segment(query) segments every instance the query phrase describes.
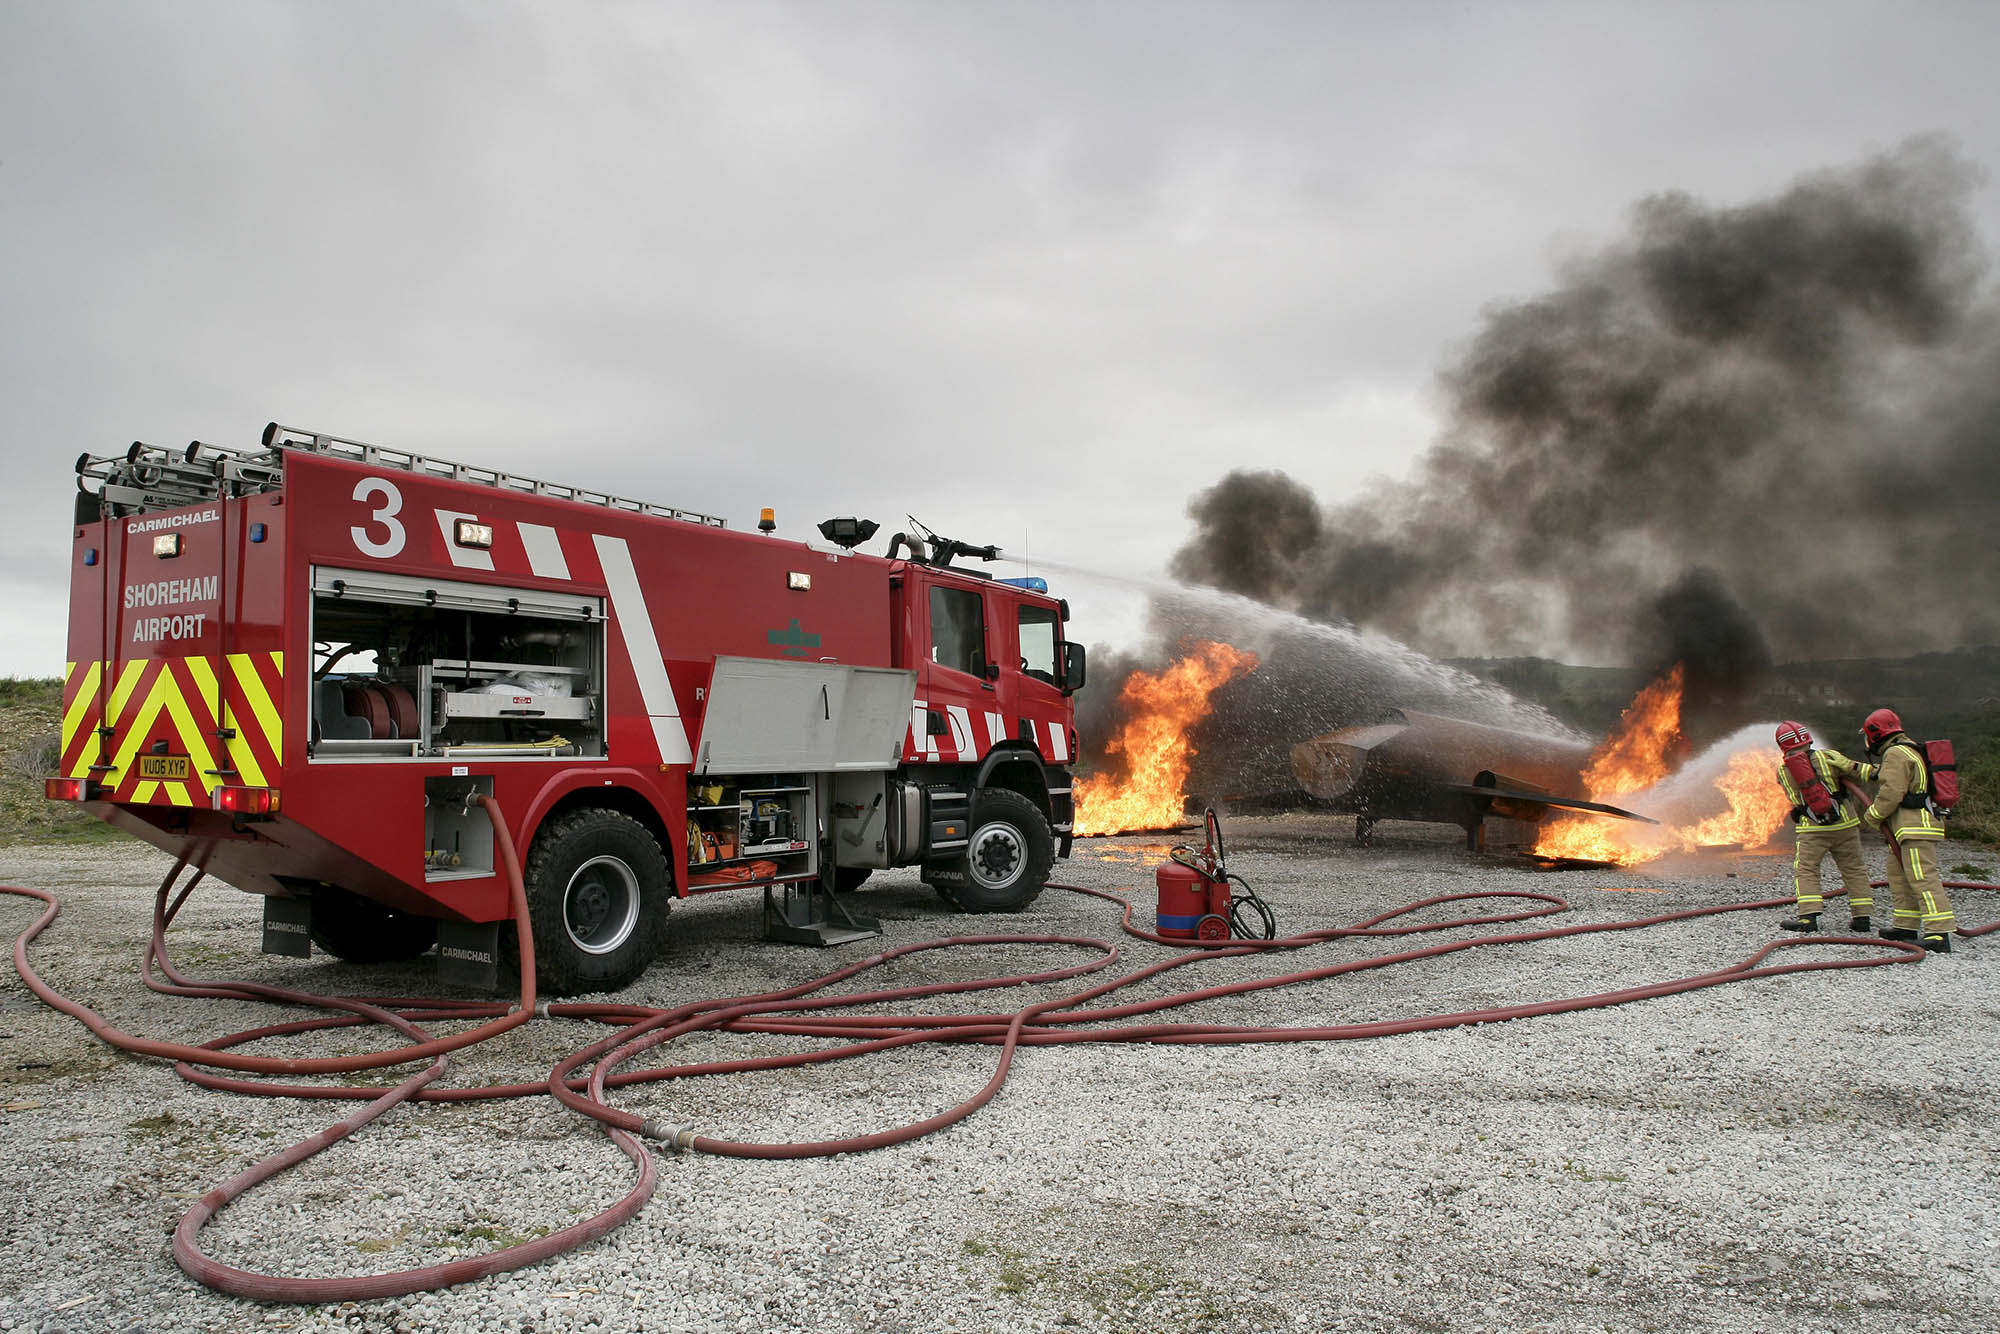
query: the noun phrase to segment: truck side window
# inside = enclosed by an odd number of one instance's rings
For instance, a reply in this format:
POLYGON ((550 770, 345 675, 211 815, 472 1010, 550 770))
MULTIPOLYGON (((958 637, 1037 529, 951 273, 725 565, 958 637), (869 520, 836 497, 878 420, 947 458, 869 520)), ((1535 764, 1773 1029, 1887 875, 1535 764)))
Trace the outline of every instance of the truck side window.
POLYGON ((931 654, 933 663, 982 677, 985 670, 983 609, 981 596, 977 592, 933 586, 930 594, 931 654))
POLYGON ((1019 646, 1022 672, 1054 686, 1058 680, 1057 653, 1058 634, 1057 625, 1058 612, 1051 608, 1023 605, 1019 609, 1019 646))

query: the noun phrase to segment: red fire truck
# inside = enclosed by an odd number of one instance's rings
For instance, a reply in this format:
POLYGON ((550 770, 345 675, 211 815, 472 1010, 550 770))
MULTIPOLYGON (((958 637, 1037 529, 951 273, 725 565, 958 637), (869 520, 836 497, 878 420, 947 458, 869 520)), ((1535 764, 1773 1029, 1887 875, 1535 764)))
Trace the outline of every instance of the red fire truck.
POLYGON ((947 901, 968 912, 1020 911, 1070 849, 1074 692, 1084 681, 1084 652, 1064 634, 1068 608, 1038 580, 998 580, 951 562, 999 554, 927 533, 893 535, 886 558, 857 553, 874 523, 830 519, 812 544, 730 529, 720 519, 272 425, 256 449, 133 447, 123 455, 80 458, 61 771, 48 790, 266 900, 265 949, 303 954, 306 940, 356 963, 414 957, 438 945, 441 973, 489 979, 507 947, 508 902, 480 794, 496 800, 523 855, 539 976, 554 993, 614 989, 639 976, 661 948, 672 899, 729 887, 762 886, 773 933, 822 943, 851 935, 839 897, 877 868, 916 865, 947 901))

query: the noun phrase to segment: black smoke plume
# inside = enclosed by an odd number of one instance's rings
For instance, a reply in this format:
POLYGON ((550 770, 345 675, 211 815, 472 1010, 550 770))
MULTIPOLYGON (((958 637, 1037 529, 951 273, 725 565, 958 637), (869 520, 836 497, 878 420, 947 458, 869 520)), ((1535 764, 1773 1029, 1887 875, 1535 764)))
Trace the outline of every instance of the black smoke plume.
POLYGON ((1928 137, 1847 169, 1808 176, 1768 201, 1716 208, 1679 193, 1643 200, 1624 241, 1566 267, 1553 291, 1492 308, 1462 355, 1443 372, 1448 427, 1409 480, 1330 510, 1281 472, 1234 472, 1190 502, 1196 535, 1174 558, 1173 573, 1327 621, 1378 629, 1433 653, 1572 655, 1639 666, 1689 662, 1691 708, 1727 714, 1777 655, 1787 658, 1873 656, 1988 643, 2000 636, 2000 542, 2000 315, 1980 284, 1985 259, 1966 206, 1974 174, 1946 141, 1928 137))

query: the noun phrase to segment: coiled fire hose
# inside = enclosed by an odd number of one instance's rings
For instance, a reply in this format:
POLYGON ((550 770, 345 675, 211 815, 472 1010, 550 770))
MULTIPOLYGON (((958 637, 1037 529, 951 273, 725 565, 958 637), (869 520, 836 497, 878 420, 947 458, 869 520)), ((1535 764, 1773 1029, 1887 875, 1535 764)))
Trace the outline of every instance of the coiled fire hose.
MULTIPOLYGON (((1128 1021, 1215 999, 1313 982, 1465 950, 1648 926, 1789 905, 1789 898, 1756 900, 1618 921, 1482 935, 1119 1004, 1101 1003, 1138 982, 1213 958, 1298 949, 1351 937, 1391 939, 1462 928, 1527 922, 1565 912, 1568 902, 1554 895, 1513 891, 1443 895, 1416 901, 1352 924, 1278 939, 1205 942, 1166 939, 1133 925, 1134 903, 1116 892, 1052 883, 1120 906, 1125 934, 1185 951, 1130 973, 1010 1011, 928 1015, 854 1013, 863 1006, 1066 981, 1102 971, 1122 957, 1116 944, 1081 936, 1008 934, 951 937, 892 948, 788 989, 658 1008, 637 1005, 536 1003, 532 942, 518 860, 498 807, 481 797, 493 821, 521 943, 521 989, 516 1004, 413 998, 324 997, 246 982, 196 982, 179 975, 167 958, 165 932, 202 875, 172 895, 184 861, 161 884, 141 969, 147 985, 166 994, 264 1000, 337 1013, 249 1030, 194 1046, 133 1037, 50 988, 29 965, 27 947, 60 913, 55 896, 30 888, 0 885, 0 892, 41 900, 48 907, 14 942, 15 968, 34 993, 119 1049, 173 1060, 180 1075, 205 1086, 265 1095, 363 1101, 360 1110, 208 1191, 178 1222, 172 1246, 176 1261, 195 1279, 233 1295, 262 1301, 320 1303, 380 1298, 439 1288, 538 1262, 602 1236, 638 1212, 656 1185, 658 1168, 638 1137, 659 1139, 676 1149, 739 1157, 802 1159, 904 1143, 964 1119, 996 1096, 1020 1047, 1089 1042, 1228 1043, 1347 1040, 1442 1029, 1596 1008, 1788 973, 1923 962, 1920 945, 1835 935, 1776 940, 1735 964, 1698 975, 1583 996, 1445 1014, 1304 1028, 1128 1021), (352 1134, 400 1102, 482 1100, 546 1093, 601 1124, 638 1171, 626 1195, 600 1214, 537 1239, 450 1263, 375 1275, 312 1280, 255 1273, 218 1263, 199 1252, 198 1234, 209 1218, 262 1182, 352 1134), (837 1140, 748 1144, 614 1108, 606 1099, 611 1087, 818 1064, 926 1042, 980 1043, 1001 1048, 986 1086, 956 1106, 899 1127, 837 1140), (616 1031, 570 1054, 542 1081, 470 1088, 436 1088, 447 1054, 519 1026, 537 1014, 617 1025, 616 1031), (913 953, 1022 943, 1080 949, 1096 957, 1036 973, 825 996, 825 989, 913 953), (640 1054, 694 1031, 731 1031, 837 1040, 845 1045, 745 1059, 625 1068, 640 1054), (232 1050, 257 1039, 366 1023, 386 1024, 410 1039, 410 1045, 369 1055, 302 1060, 248 1056, 232 1050), (216 1072, 222 1070, 269 1075, 351 1072, 419 1062, 428 1064, 393 1087, 271 1083, 216 1072), (1429 907, 1491 899, 1521 900, 1534 907, 1434 921, 1402 921, 1429 907), (1778 949, 1830 945, 1874 948, 1866 957, 1767 963, 1778 949), (423 1022, 486 1021, 449 1039, 428 1036, 423 1022)), ((1948 888, 2000 890, 1985 882, 1945 881, 1948 888)), ((1958 931, 1969 938, 2000 928, 1997 922, 1958 931)))

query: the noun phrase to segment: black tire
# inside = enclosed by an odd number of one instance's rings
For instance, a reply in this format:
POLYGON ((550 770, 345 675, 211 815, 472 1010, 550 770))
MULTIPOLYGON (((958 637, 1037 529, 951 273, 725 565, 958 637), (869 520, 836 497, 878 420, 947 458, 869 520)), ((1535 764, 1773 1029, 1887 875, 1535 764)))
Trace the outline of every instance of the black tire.
POLYGON ((869 878, 872 873, 872 868, 864 867, 850 867, 843 866, 835 868, 833 887, 836 893, 850 893, 860 888, 869 878))
POLYGON ((561 995, 619 989, 640 977, 663 945, 673 896, 669 867, 657 841, 636 819, 615 810, 594 808, 573 811, 547 822, 537 834, 523 873, 534 940, 538 992, 561 995))
POLYGON ((323 884, 312 891, 309 935, 314 946, 349 963, 366 964, 406 961, 424 955, 437 941, 437 922, 431 918, 400 912, 341 888, 323 884))
POLYGON ((971 833, 968 848, 940 876, 927 867, 925 876, 944 900, 963 911, 974 913, 1018 912, 1027 908, 1040 894, 1054 866, 1054 840, 1046 818, 1029 798, 1008 789, 986 788, 974 795, 969 822, 971 833))

